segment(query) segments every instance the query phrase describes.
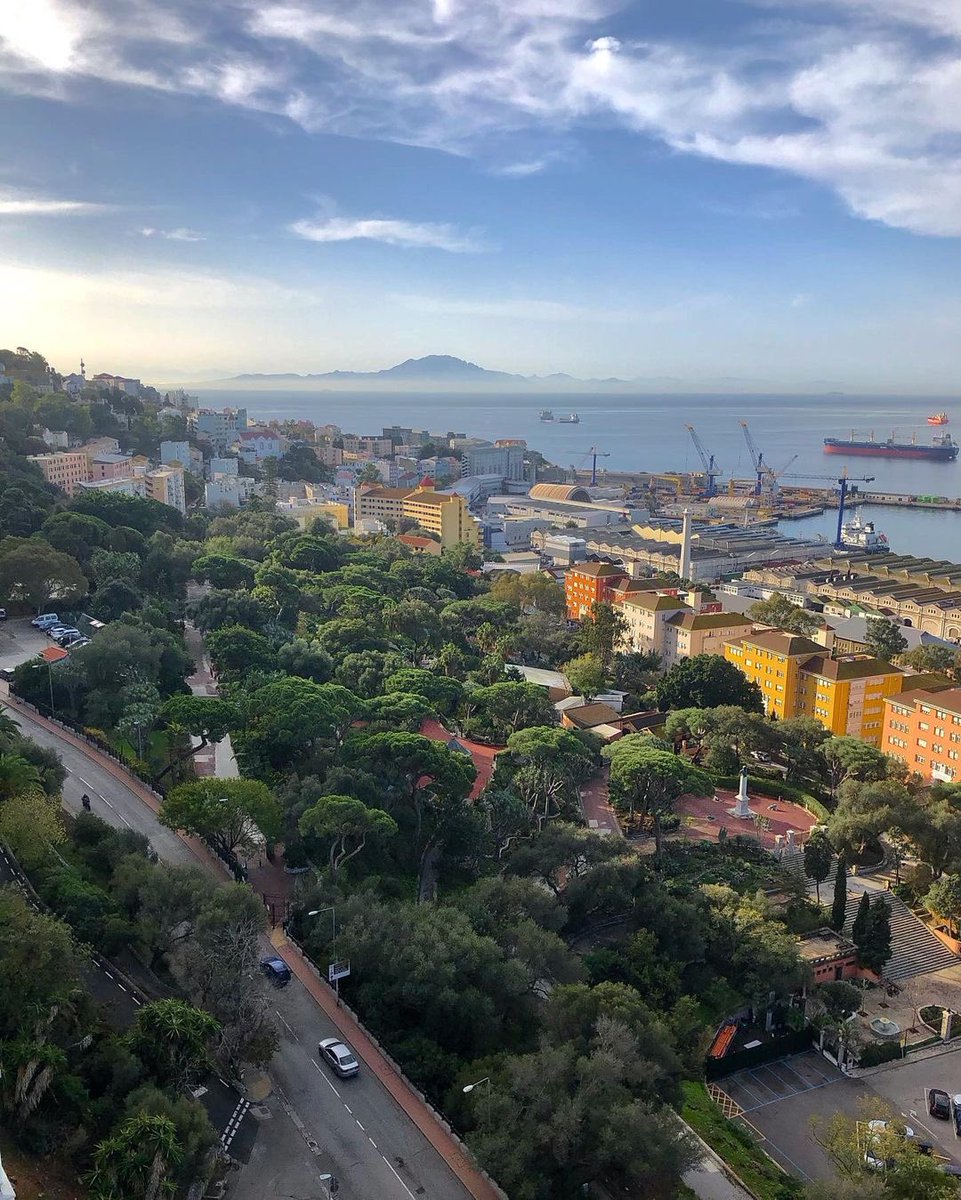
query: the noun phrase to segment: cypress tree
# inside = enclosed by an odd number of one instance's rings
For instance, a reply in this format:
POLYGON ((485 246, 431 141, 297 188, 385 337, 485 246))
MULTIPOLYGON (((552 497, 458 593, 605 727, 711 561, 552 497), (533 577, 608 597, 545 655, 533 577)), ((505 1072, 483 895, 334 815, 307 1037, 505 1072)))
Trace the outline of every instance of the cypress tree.
POLYGON ((877 896, 871 904, 862 940, 858 945, 858 954, 861 964, 880 975, 891 954, 890 906, 885 896, 877 896))
POLYGON ((843 927, 845 917, 847 900, 847 872, 845 854, 841 852, 838 857, 830 924, 836 931, 840 931, 843 927))
POLYGON ((871 918, 871 902, 868 893, 864 892, 859 903, 852 929, 852 939, 857 946, 861 946, 869 929, 871 918))

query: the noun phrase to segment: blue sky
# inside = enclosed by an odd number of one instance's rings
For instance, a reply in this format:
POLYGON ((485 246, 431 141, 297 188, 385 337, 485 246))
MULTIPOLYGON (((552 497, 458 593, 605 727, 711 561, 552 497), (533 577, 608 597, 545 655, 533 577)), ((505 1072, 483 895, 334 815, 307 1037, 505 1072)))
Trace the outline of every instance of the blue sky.
POLYGON ((689 387, 772 387, 954 392, 961 388, 961 6, 954 0, 311 0, 7 0, 0 17, 0 341, 40 348, 63 370, 84 355, 89 366, 173 382, 244 371, 370 369, 425 353, 452 353, 501 370, 672 380, 689 387))

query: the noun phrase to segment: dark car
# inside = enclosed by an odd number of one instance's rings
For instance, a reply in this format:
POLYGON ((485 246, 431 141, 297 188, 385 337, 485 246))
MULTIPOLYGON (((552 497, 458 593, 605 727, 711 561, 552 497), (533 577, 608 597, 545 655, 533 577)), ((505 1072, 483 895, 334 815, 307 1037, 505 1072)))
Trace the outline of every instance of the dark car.
POLYGON ((952 1115, 951 1101, 949 1095, 942 1089, 933 1088, 928 1090, 928 1111, 931 1116, 944 1120, 950 1120, 952 1115))
POLYGON ((260 965, 261 971, 271 982, 276 988, 285 987, 290 981, 293 975, 285 961, 279 957, 269 957, 261 960, 260 965))
POLYGON ((953 1096, 952 1107, 956 1136, 961 1137, 961 1094, 953 1096))

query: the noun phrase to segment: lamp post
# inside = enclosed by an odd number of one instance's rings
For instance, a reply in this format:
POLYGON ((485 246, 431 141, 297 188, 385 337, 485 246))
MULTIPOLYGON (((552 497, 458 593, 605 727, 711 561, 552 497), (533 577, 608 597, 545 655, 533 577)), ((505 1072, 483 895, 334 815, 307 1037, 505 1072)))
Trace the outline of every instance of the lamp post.
POLYGON ((486 1103, 487 1117, 486 1125, 489 1133, 491 1125, 491 1097, 492 1085, 490 1077, 485 1077, 475 1082, 465 1085, 462 1089, 463 1093, 467 1094, 483 1084, 487 1084, 487 1099, 486 1103))
MULTIPOLYGON (((336 911, 335 906, 329 906, 318 910, 309 910, 306 914, 307 917, 315 917, 330 912, 331 916, 332 939, 331 956, 331 961, 336 963, 337 959, 336 950, 337 939, 336 922, 336 911)), ((338 1006, 340 1005, 339 986, 339 978, 335 978, 334 983, 335 992, 338 1006)))
MULTIPOLYGON (((51 715, 55 716, 54 696, 52 678, 52 664, 45 660, 47 668, 50 702, 50 707, 51 715)), ((33 669, 42 669, 42 664, 36 663, 33 669)))

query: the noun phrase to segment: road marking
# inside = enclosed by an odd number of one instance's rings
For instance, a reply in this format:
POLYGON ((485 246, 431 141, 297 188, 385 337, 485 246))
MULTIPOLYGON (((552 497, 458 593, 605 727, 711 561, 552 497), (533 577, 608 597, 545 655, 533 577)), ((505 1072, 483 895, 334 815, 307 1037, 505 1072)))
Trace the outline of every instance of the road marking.
POLYGON ((374 1142, 372 1138, 368 1135, 368 1139, 371 1145, 376 1149, 377 1149, 376 1143, 374 1142))
POLYGON ((68 771, 68 773, 75 774, 75 776, 84 787, 88 789, 113 811, 118 818, 129 828, 133 829, 133 827, 128 819, 104 796, 95 789, 92 784, 85 780, 78 774, 68 771))
POLYGON ((411 1198, 411 1200, 417 1200, 413 1193, 412 1193, 387 1157, 382 1154, 382 1157, 403 1188, 411 1198))
POLYGON ((274 1009, 276 1014, 284 1026, 296 1041, 300 1040, 287 1022, 278 1010, 274 1009))
POLYGON ((355 1118, 356 1123, 361 1130, 366 1133, 366 1131, 364 1127, 359 1120, 355 1118))
POLYGON ((311 1056, 310 1060, 325 1081, 338 1098, 341 1099, 340 1094, 329 1079, 326 1073, 315 1060, 311 1056))
POLYGON ((117 985, 122 991, 127 992, 128 990, 123 984, 118 981, 117 980, 117 985))
POLYGON ((103 968, 103 972, 107 978, 113 981, 114 977, 110 972, 103 968))
POLYGON ((352 1109, 344 1102, 344 1106, 346 1110, 349 1114, 353 1115, 352 1109))

